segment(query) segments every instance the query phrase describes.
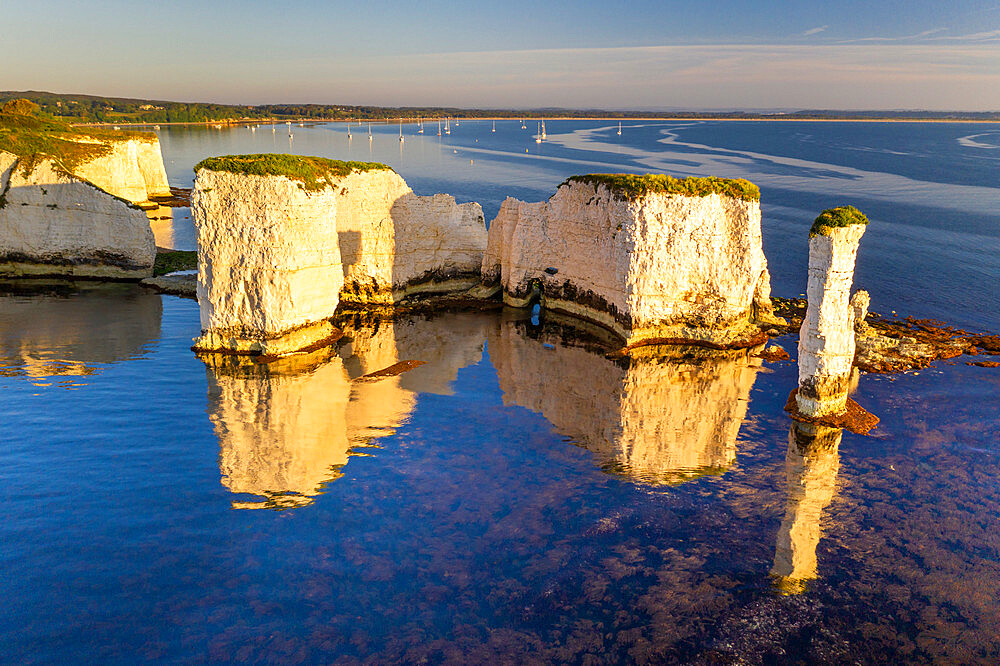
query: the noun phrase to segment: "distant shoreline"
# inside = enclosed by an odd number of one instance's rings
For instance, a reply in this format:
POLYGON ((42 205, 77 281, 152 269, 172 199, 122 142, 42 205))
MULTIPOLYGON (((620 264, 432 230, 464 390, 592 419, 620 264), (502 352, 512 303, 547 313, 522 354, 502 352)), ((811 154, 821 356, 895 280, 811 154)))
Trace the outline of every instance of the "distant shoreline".
MULTIPOLYGON (((730 117, 638 116, 598 117, 570 116, 523 116, 528 120, 551 120, 618 121, 692 121, 709 122, 713 121, 742 122, 844 122, 867 123, 951 123, 974 124, 1000 124, 1000 119, 953 119, 931 118, 819 118, 773 117, 759 118, 734 116, 730 117)), ((75 127, 92 127, 99 128, 122 127, 187 126, 213 126, 282 125, 290 122, 294 125, 316 123, 370 123, 374 125, 391 125, 399 121, 399 118, 365 119, 321 118, 309 118, 292 121, 285 119, 260 119, 176 122, 110 123, 71 123, 75 127)), ((480 121, 502 121, 519 120, 515 116, 482 116, 472 117, 450 116, 451 119, 469 122, 480 121)), ((421 121, 419 117, 403 118, 403 124, 412 124, 421 121)), ((438 118, 423 118, 424 122, 436 122, 438 118)))

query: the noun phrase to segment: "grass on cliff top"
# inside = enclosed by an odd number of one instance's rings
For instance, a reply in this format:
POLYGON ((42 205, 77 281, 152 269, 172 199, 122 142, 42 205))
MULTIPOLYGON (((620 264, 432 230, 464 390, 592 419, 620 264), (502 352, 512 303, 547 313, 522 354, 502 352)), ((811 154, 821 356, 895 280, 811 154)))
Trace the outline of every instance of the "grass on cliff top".
POLYGON ((857 224, 866 225, 870 222, 867 217, 856 208, 852 206, 843 206, 835 208, 824 210, 815 220, 810 229, 809 238, 819 235, 830 235, 833 228, 844 227, 857 224))
POLYGON ((703 197, 712 194, 718 194, 748 201, 758 201, 760 197, 759 187, 745 179, 727 179, 712 177, 699 177, 677 178, 664 174, 590 174, 569 177, 561 186, 570 183, 584 183, 594 185, 595 189, 604 184, 612 193, 631 199, 654 193, 674 194, 703 197))
POLYGON ((281 176, 298 181, 308 190, 318 190, 334 184, 335 180, 346 176, 355 171, 362 172, 374 170, 392 170, 389 166, 379 163, 335 160, 320 157, 283 154, 248 154, 208 158, 198 163, 194 168, 195 173, 202 169, 242 174, 269 176, 281 176))
POLYGON ((93 129, 78 131, 66 124, 52 119, 17 113, 0 112, 0 150, 12 153, 18 157, 22 169, 27 173, 39 162, 46 157, 51 158, 71 173, 76 166, 98 158, 109 153, 114 142, 130 139, 148 140, 156 137, 151 133, 93 129))

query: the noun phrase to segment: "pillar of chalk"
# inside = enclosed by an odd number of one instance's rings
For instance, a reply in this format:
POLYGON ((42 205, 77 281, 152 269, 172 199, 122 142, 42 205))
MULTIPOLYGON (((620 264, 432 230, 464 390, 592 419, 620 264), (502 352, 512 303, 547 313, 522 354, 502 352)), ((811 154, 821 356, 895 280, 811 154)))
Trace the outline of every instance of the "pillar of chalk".
POLYGON ((842 414, 846 410, 852 366, 855 353, 854 310, 849 303, 858 246, 868 220, 855 208, 848 206, 825 211, 818 217, 810 232, 807 296, 807 310, 801 327, 798 348, 798 374, 799 384, 796 400, 798 410, 803 416, 816 417, 842 414))
POLYGON ((203 334, 195 340, 194 351, 276 356, 314 347, 339 333, 329 318, 335 314, 344 277, 336 227, 336 196, 331 186, 307 191, 300 183, 283 176, 266 176, 216 171, 206 168, 199 169, 191 202, 198 234, 199 268, 197 290, 203 334))

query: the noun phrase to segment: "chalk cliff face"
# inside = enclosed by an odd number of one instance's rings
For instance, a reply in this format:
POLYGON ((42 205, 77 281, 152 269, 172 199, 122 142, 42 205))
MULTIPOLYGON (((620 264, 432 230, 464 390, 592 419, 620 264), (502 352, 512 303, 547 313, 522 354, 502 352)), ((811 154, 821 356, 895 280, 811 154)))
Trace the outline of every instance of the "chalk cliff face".
POLYGON ((481 315, 466 314, 431 320, 421 318, 376 322, 347 328, 352 341, 336 350, 331 346, 261 364, 244 357, 216 354, 203 355, 208 379, 208 412, 219 439, 222 483, 233 492, 257 497, 233 502, 234 508, 292 508, 310 503, 330 481, 336 480, 355 449, 373 444, 374 439, 390 435, 405 422, 415 405, 418 393, 448 393, 459 369, 481 359, 488 320, 481 315), (419 360, 425 363, 399 376, 364 377, 370 373, 387 368, 403 360, 419 360))
POLYGON ((75 175, 96 185, 107 192, 133 203, 142 203, 156 197, 169 196, 170 191, 160 149, 158 139, 154 136, 110 142, 110 150, 105 154, 90 161, 76 165, 73 170, 75 175))
POLYGON ((675 483, 703 474, 724 472, 735 460, 737 439, 760 361, 741 354, 671 357, 650 355, 616 362, 552 333, 529 332, 525 322, 503 322, 488 339, 489 354, 496 369, 505 405, 519 405, 542 414, 561 433, 597 454, 603 463, 631 478, 650 483, 675 483))
POLYGON ((825 229, 825 233, 812 234, 809 243, 809 262, 807 292, 807 309, 800 331, 798 349, 798 369, 799 387, 796 397, 797 410, 804 416, 817 417, 842 414, 846 411, 852 365, 855 357, 855 308, 851 307, 849 300, 859 242, 866 228, 863 224, 850 224, 846 226, 825 229))
POLYGON ((26 173, 13 153, 0 152, 0 276, 64 275, 77 277, 140 278, 151 275, 155 251, 153 236, 146 213, 130 203, 103 190, 84 179, 66 172, 49 159, 41 159, 26 173))
POLYGON ((336 329, 327 321, 337 308, 344 276, 336 226, 337 199, 331 187, 308 192, 294 181, 284 177, 239 174, 200 169, 191 201, 198 238, 199 265, 198 288, 202 334, 195 342, 196 350, 273 354, 277 355, 301 349, 331 336, 336 329))
POLYGON ((785 465, 787 486, 786 513, 778 533, 775 558, 771 573, 776 579, 779 589, 788 595, 804 591, 806 582, 817 577, 817 549, 821 536, 820 526, 823 511, 833 499, 839 467, 839 446, 843 433, 841 429, 803 423, 792 423, 785 465))
POLYGON ((199 246, 199 301, 201 305, 203 335, 195 344, 196 349, 275 354, 296 351, 332 334, 332 327, 322 321, 332 316, 341 300, 366 305, 390 305, 413 293, 437 293, 468 289, 477 284, 487 232, 478 203, 458 205, 450 195, 416 196, 399 176, 383 165, 360 165, 291 156, 236 156, 205 161, 216 165, 199 168, 192 201, 199 246), (284 175, 257 175, 221 170, 274 159, 294 171, 294 167, 328 169, 314 187, 284 175))
POLYGON ((399 175, 387 169, 353 173, 338 181, 336 226, 344 265, 343 300, 363 304, 392 304, 413 293, 438 293, 467 289, 478 284, 483 252, 486 246, 487 234, 481 207, 476 203, 458 204, 450 195, 416 196, 399 175))
POLYGON ((759 200, 712 193, 700 197, 654 191, 635 197, 624 196, 605 185, 570 180, 546 202, 526 203, 508 197, 489 229, 489 240, 482 266, 484 284, 501 286, 508 305, 522 306, 530 299, 535 284, 541 289, 544 307, 587 318, 611 329, 630 345, 654 338, 671 338, 738 346, 761 335, 753 320, 771 315, 769 274, 761 245, 759 200))

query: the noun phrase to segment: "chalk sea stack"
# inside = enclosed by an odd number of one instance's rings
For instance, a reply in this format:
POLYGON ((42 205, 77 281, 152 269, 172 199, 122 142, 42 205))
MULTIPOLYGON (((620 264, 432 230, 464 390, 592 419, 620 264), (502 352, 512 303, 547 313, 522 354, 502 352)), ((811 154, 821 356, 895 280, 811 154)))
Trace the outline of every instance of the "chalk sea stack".
MULTIPOLYGON (((798 349, 798 371, 799 387, 795 398, 798 413, 809 418, 816 418, 846 413, 851 374, 855 353, 855 309, 849 301, 859 243, 869 220, 853 206, 846 206, 824 211, 816 219, 810 230, 806 313, 800 331, 798 349)), ((860 297, 855 303, 859 310, 863 305, 860 297)))
POLYGON ((330 160, 326 158, 268 154, 214 157, 197 164, 192 206, 198 235, 199 261, 198 295, 201 306, 203 335, 195 342, 195 350, 282 355, 317 343, 335 333, 330 320, 341 301, 367 307, 391 305, 415 294, 438 294, 464 290, 477 285, 487 233, 479 204, 457 204, 450 195, 416 196, 400 177, 384 164, 330 160))
POLYGON ((157 138, 153 134, 72 128, 60 122, 36 117, 26 105, 18 106, 14 100, 0 109, 0 277, 62 276, 116 279, 135 279, 150 276, 156 249, 148 218, 142 208, 152 198, 169 194, 157 138))
POLYGON ((203 334, 193 344, 196 351, 223 351, 235 353, 279 355, 303 349, 336 335, 337 329, 329 320, 337 308, 344 274, 336 229, 337 198, 334 188, 336 169, 382 169, 382 165, 352 165, 312 158, 285 156, 249 156, 205 161, 197 165, 192 201, 199 255, 197 293, 203 334), (248 172, 236 171, 243 165, 248 172))
POLYGON ((747 181, 712 178, 674 178, 664 175, 574 175, 563 183, 548 201, 530 204, 508 197, 489 229, 489 240, 482 267, 484 289, 501 290, 507 305, 524 306, 538 298, 546 308, 587 319, 608 328, 629 345, 657 342, 684 342, 716 347, 745 347, 763 341, 759 324, 774 321, 770 301, 770 279, 762 246, 758 187, 747 181))

